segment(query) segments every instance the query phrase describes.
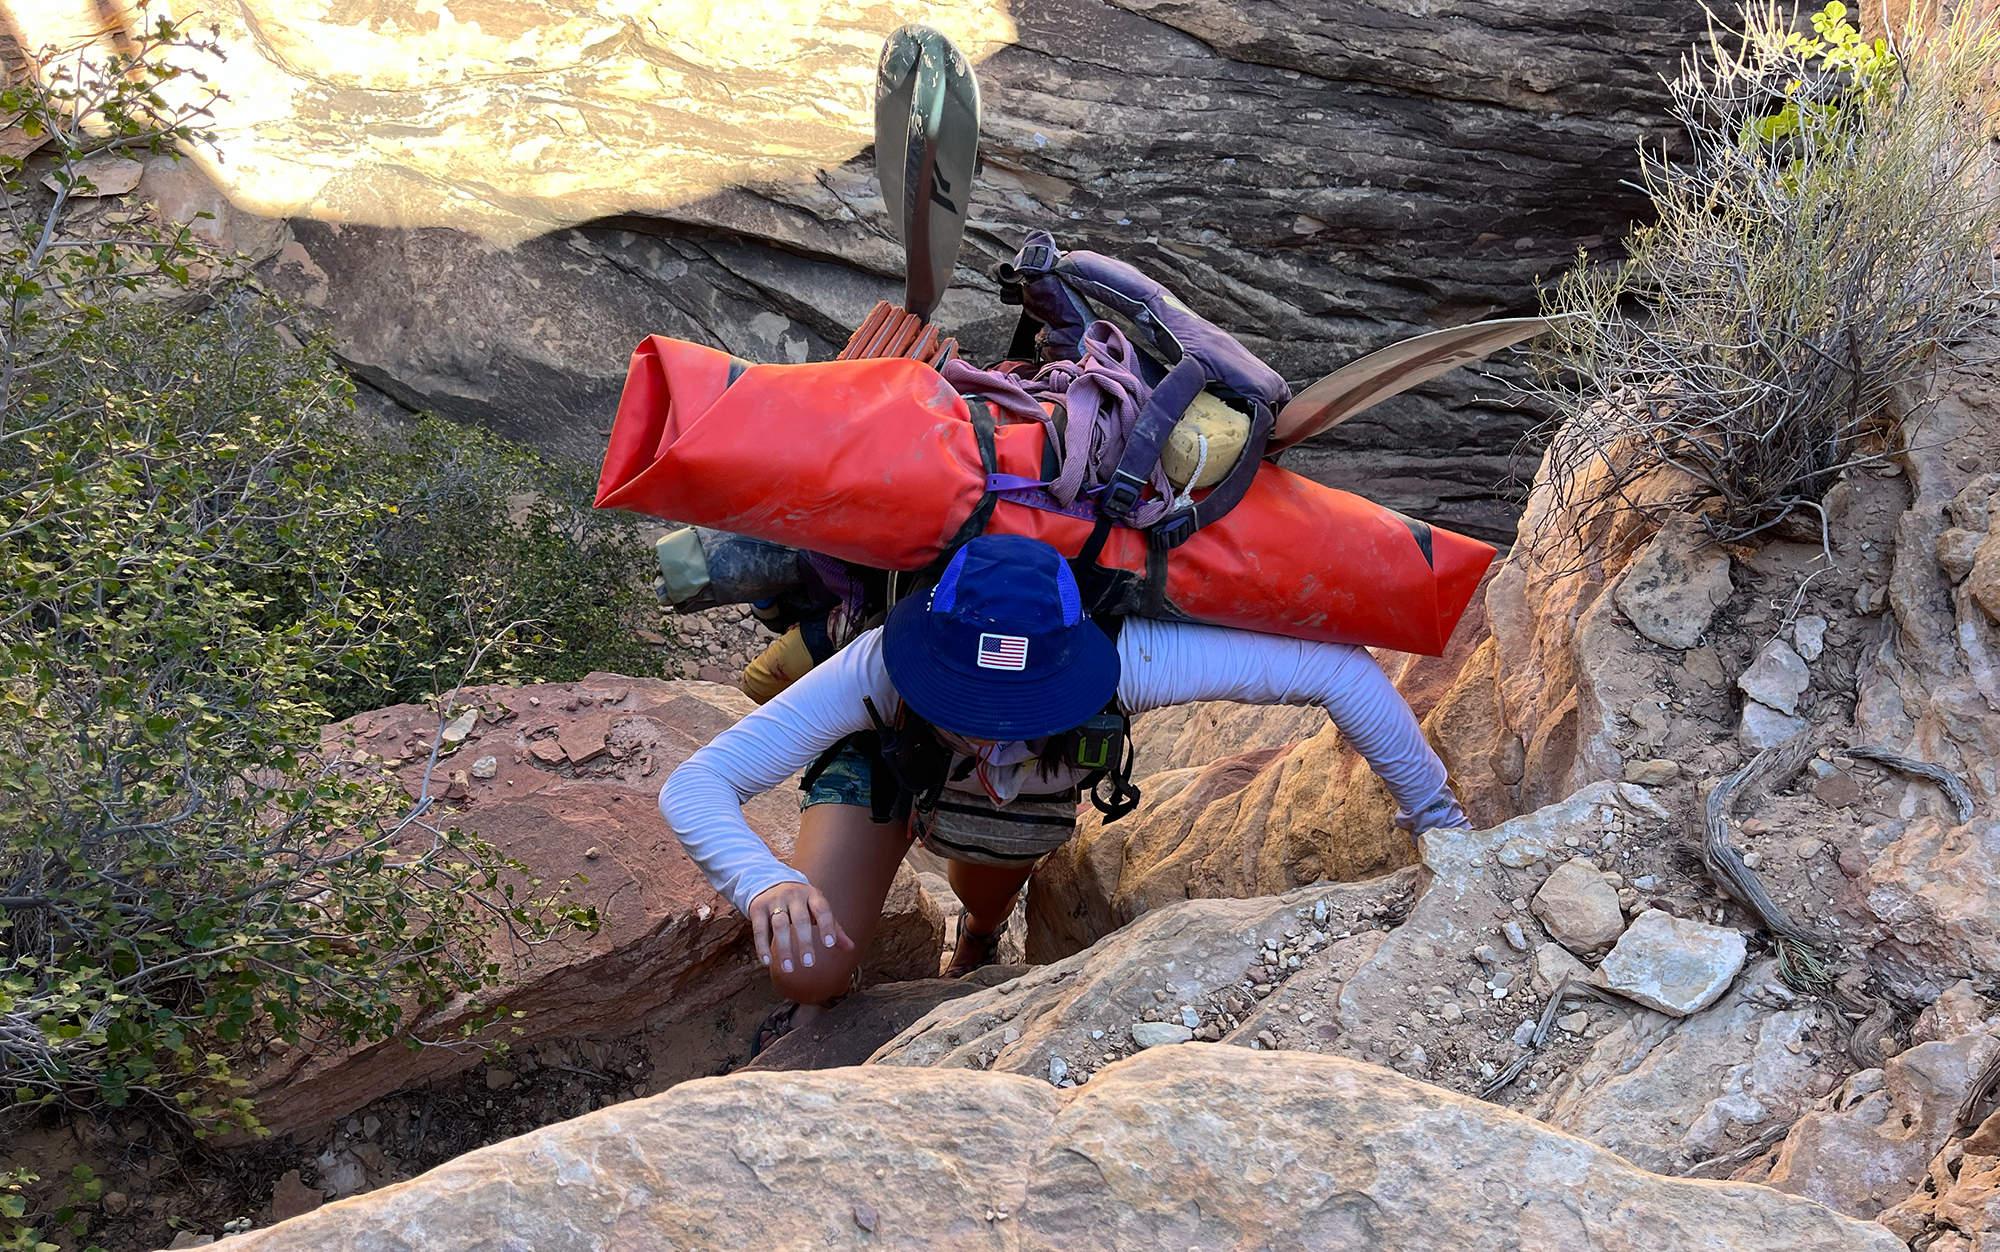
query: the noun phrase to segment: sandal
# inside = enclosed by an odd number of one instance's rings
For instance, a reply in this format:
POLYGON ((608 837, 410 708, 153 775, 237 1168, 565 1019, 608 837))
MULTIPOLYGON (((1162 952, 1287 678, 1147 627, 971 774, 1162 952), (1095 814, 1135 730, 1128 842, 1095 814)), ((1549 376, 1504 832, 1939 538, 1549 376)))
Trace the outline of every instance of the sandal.
POLYGON ((754 1060, 764 1051, 794 1029, 793 1018, 799 1006, 797 1002, 786 1001, 773 1010, 760 1024, 754 1034, 748 1060, 754 1060))
POLYGON ((970 931, 968 927, 969 911, 961 909, 958 925, 958 939, 952 962, 943 973, 944 978, 960 978, 979 968, 996 963, 1000 942, 1007 930, 1007 920, 1003 921, 992 933, 983 935, 970 931), (968 940, 972 941, 972 952, 967 953, 968 940))
MULTIPOLYGON (((767 1016, 754 1034, 748 1060, 752 1060, 795 1029, 795 1015, 800 1006, 798 1002, 784 1001, 767 1016)), ((860 972, 858 968, 851 977, 848 991, 824 1003, 821 1007, 828 1012, 836 1007, 860 986, 860 972)))

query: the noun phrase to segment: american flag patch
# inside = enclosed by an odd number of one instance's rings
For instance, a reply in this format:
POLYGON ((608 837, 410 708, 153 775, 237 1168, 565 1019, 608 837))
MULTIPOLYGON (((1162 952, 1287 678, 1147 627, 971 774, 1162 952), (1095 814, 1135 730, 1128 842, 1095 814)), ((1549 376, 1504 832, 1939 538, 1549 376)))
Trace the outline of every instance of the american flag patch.
POLYGON ((1016 671, 1025 670, 1028 641, 1025 637, 1001 634, 985 633, 980 636, 978 648, 977 665, 982 668, 1016 671))

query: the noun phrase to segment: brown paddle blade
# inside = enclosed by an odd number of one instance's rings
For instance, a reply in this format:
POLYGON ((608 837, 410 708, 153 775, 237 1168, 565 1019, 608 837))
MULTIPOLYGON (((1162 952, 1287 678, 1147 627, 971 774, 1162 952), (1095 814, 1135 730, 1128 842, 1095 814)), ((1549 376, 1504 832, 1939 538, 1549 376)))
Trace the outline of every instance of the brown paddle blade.
POLYGON ((1522 318, 1487 321, 1428 333, 1373 352, 1311 385, 1289 402, 1279 414, 1267 448, 1274 453, 1324 431, 1386 399, 1458 367, 1484 358, 1501 349, 1519 343, 1551 327, 1552 318, 1522 318))

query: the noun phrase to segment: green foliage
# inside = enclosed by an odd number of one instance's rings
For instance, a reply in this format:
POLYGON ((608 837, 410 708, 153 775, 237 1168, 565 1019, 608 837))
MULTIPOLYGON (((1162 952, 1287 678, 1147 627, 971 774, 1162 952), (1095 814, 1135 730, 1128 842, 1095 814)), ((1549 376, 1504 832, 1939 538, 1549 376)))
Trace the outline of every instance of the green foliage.
POLYGON ((1675 157, 1642 153, 1640 168, 1658 220, 1631 232, 1625 266, 1576 268, 1547 294, 1547 310, 1563 318, 1543 361, 1543 395, 1557 411, 1543 477, 1582 516, 1607 508, 1705 511, 1718 535, 1744 538, 1819 500, 1843 468, 1891 436, 1885 422, 1887 398, 1975 316, 1993 285, 1993 248, 2000 223, 1991 132, 1996 28, 1967 5, 1946 29, 1907 38, 1899 49, 1861 39, 1837 3, 1814 17, 1815 37, 1793 32, 1774 8, 1754 11, 1738 50, 1718 37, 1670 83, 1673 116, 1685 126, 1692 150, 1675 157))
MULTIPOLYGON (((43 1232, 40 1228, 21 1224, 27 1213, 28 1205, 27 1189, 39 1180, 39 1176, 23 1168, 15 1168, 0 1174, 0 1224, 0 1252, 61 1252, 59 1245, 41 1239, 43 1232)), ((88 1252, 102 1252, 94 1247, 88 1252)))
POLYGON ((391 504, 373 520, 365 563, 356 573, 360 585, 402 606, 409 618, 377 670, 327 687, 323 697, 337 717, 396 701, 425 700, 452 686, 465 671, 479 640, 510 630, 510 648, 487 659, 491 675, 540 681, 571 681, 596 669, 641 675, 659 670, 660 651, 638 632, 658 614, 647 580, 650 554, 638 535, 636 518, 591 508, 596 479, 584 465, 555 463, 488 433, 426 416, 357 467, 355 490, 391 504))
POLYGON ((1847 19, 1847 7, 1837 0, 1811 16, 1814 36, 1789 31, 1780 42, 1783 52, 1808 64, 1817 59, 1815 87, 1833 84, 1833 99, 1823 102, 1812 98, 1805 79, 1793 78, 1785 86, 1786 99, 1778 111, 1747 120, 1737 141, 1747 148, 1802 136, 1823 137, 1859 120, 1864 113, 1857 103, 1884 100, 1896 87, 1897 59, 1884 38, 1867 41, 1847 19))
MULTIPOLYGON (((0 257, 0 797, 0 1089, 20 1103, 156 1100, 202 1126, 255 1124, 237 1069, 272 1041, 414 1039, 408 1023, 436 1005, 469 999, 493 1019, 501 945, 532 945, 597 919, 388 780, 363 775, 320 752, 320 728, 332 715, 402 699, 428 699, 448 719, 461 681, 485 673, 570 677, 592 667, 651 671, 658 663, 631 629, 648 614, 630 522, 591 515, 583 477, 481 434, 432 420, 385 434, 355 419, 351 387, 323 349, 299 340, 278 308, 186 230, 115 221, 102 200, 74 198, 85 156, 170 150, 199 140, 200 107, 171 105, 161 86, 191 74, 168 63, 207 47, 160 22, 110 60, 52 63, 43 87, 13 88, 0 102, 51 136, 52 195, 11 158, 1 168, 15 244, 0 257)), ((61 1222, 78 1235, 92 1181, 82 1178, 61 1222)))

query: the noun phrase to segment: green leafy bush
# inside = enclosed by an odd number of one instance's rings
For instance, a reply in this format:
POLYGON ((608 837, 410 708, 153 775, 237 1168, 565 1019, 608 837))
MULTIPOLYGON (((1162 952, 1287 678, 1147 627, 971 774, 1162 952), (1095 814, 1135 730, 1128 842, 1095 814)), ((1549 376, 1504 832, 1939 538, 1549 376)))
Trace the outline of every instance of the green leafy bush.
POLYGON ((348 468, 351 491, 387 503, 371 523, 357 584, 404 614, 406 621, 375 669, 325 689, 324 700, 338 717, 398 700, 422 701, 451 688, 465 671, 480 641, 507 633, 509 647, 487 658, 491 675, 568 682, 594 670, 646 675, 660 671, 663 652, 646 627, 658 625, 658 606, 647 582, 652 562, 635 516, 592 509, 596 479, 587 466, 551 461, 484 431, 426 416, 387 438, 348 468))
POLYGON ((1775 8, 1754 9, 1737 51, 1720 37, 1690 57, 1670 87, 1672 111, 1692 143, 1683 155, 1641 153, 1641 175, 1658 220, 1631 233, 1623 266, 1576 268, 1550 291, 1546 311, 1565 316, 1543 359, 1543 396, 1556 409, 1543 476, 1582 517, 1624 507, 1705 512, 1719 536, 1742 539, 1818 502, 1842 469, 1881 443, 1886 398, 1980 313, 1979 296, 1992 291, 1995 232, 2000 226, 1992 147, 1993 68, 2000 50, 1993 23, 1966 4, 1946 29, 1907 36, 1900 49, 1861 38, 1837 2, 1815 16, 1811 37, 1792 30, 1775 8))
POLYGON ((159 1100, 202 1126, 255 1123, 235 1071, 269 1041, 410 1039, 413 1016, 462 996, 493 1005, 499 936, 528 946, 595 919, 395 785, 321 757, 320 728, 332 716, 403 699, 433 699, 445 719, 465 677, 512 673, 570 677, 592 668, 658 669, 656 655, 634 630, 652 616, 641 578, 647 554, 625 520, 589 513, 587 479, 484 434, 429 420, 387 434, 355 419, 351 386, 324 351, 297 338, 280 309, 183 229, 127 222, 85 191, 84 159, 199 142, 201 109, 161 100, 172 57, 204 50, 172 23, 157 24, 110 60, 52 62, 42 82, 0 93, 0 107, 50 136, 52 194, 9 159, 4 169, 12 236, 0 248, 0 852, 0 1089, 21 1103, 159 1100))

